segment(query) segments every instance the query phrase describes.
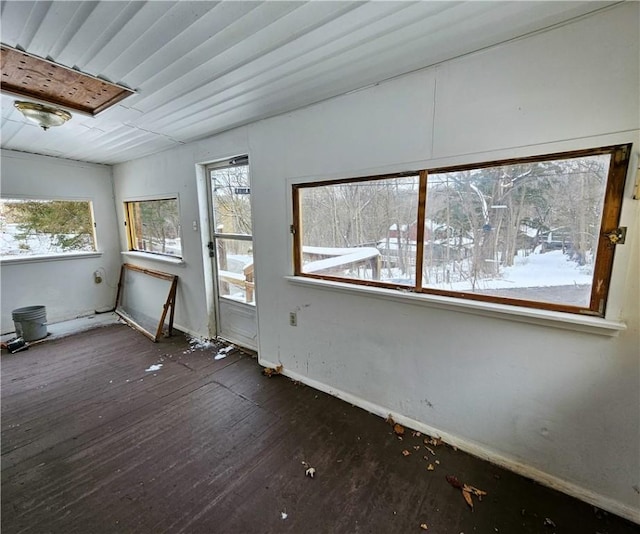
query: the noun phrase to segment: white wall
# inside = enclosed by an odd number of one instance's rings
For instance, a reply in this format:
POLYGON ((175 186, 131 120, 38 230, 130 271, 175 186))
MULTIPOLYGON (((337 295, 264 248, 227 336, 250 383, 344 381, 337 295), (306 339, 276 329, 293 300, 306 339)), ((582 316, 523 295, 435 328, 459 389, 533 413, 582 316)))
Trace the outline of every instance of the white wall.
MULTIPOLYGON (((207 236, 208 229, 203 227, 199 209, 196 179, 196 162, 205 163, 247 153, 246 130, 241 128, 216 138, 216 142, 194 143, 150 157, 133 161, 114 167, 114 180, 116 195, 116 210, 120 230, 124 229, 124 202, 160 196, 178 196, 180 212, 183 262, 179 264, 165 261, 160 257, 147 257, 124 255, 123 260, 136 265, 177 275, 178 279, 174 324, 178 328, 189 333, 205 337, 211 336, 209 321, 210 312, 205 295, 205 273, 203 269, 203 236, 207 236), (197 229, 192 228, 195 220, 197 229)), ((120 250, 127 250, 126 232, 120 231, 120 250)))
MULTIPOLYGON (((195 164, 250 151, 261 362, 282 363, 287 373, 381 413, 393 413, 450 437, 464 447, 640 522, 640 312, 640 202, 631 200, 632 173, 624 196, 622 223, 630 228, 627 244, 617 249, 607 319, 626 321, 627 329, 615 337, 519 322, 501 318, 293 284, 284 277, 291 274, 291 182, 371 174, 634 142, 634 166, 637 162, 640 107, 639 100, 638 3, 628 3, 550 31, 505 44, 298 111, 267 120, 166 153, 117 166, 115 180, 118 202, 137 193, 180 192, 184 229, 197 214, 195 164), (288 326, 288 311, 298 312, 298 327, 288 326)), ((181 277, 176 321, 195 332, 207 335, 207 305, 203 294, 202 245, 198 232, 185 230, 185 266, 174 268, 181 277)))
POLYGON ((46 306, 47 320, 51 323, 91 314, 96 310, 102 311, 114 307, 120 264, 120 258, 113 195, 113 187, 110 167, 11 151, 2 150, 1 161, 2 178, 1 193, 4 198, 71 199, 92 200, 96 227, 97 249, 100 254, 96 257, 37 260, 3 261, 1 265, 2 314, 1 319, 1 333, 14 331, 11 310, 24 306, 41 305, 46 306), (102 268, 104 275, 102 284, 95 284, 93 272, 102 268))

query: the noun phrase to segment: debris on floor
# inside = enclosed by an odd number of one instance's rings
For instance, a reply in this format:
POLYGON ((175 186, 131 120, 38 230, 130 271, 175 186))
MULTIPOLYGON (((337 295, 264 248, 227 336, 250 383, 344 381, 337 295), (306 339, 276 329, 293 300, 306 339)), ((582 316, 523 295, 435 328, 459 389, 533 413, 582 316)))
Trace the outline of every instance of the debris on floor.
POLYGON ((460 482, 456 476, 452 475, 448 475, 444 478, 446 478, 447 482, 455 488, 461 490, 464 499, 467 504, 472 511, 474 507, 472 496, 473 495, 477 497, 480 502, 483 496, 487 495, 487 492, 484 491, 464 483, 460 482))
POLYGON ((421 525, 420 523, 420 528, 423 530, 428 530, 428 527, 426 523, 422 523, 421 525))
POLYGON ((424 444, 427 445, 438 446, 443 444, 442 438, 438 437, 429 437, 424 440, 424 444))
POLYGON ((149 368, 145 369, 145 372, 152 372, 160 370, 162 368, 163 364, 159 363, 161 364, 152 364, 149 368))
POLYGON ((549 517, 545 518, 543 524, 545 527, 556 528, 556 525, 549 517))
POLYGON ((305 476, 307 476, 313 479, 315 475, 316 471, 314 467, 310 466, 307 462, 303 461, 302 460, 302 464, 305 468, 305 476))
POLYGON ((407 449, 403 449, 405 450, 402 450, 402 455, 405 456, 405 457, 410 455, 411 453, 407 449))
POLYGON ((399 424, 395 423, 397 424, 394 424, 393 429, 394 433, 399 436, 403 436, 405 432, 405 430, 403 426, 399 424))
POLYGON ((229 345, 229 346, 219 349, 217 353, 214 357, 214 360, 219 360, 224 358, 228 356, 229 352, 235 348, 235 346, 233 345, 229 345))
POLYGON ((28 350, 29 345, 22 337, 18 337, 2 343, 2 348, 6 348, 10 354, 15 354, 13 353, 19 352, 23 350, 28 350))
POLYGON ((262 372, 265 376, 269 377, 282 374, 283 366, 284 365, 279 365, 275 368, 264 368, 262 372))
POLYGON ((289 515, 285 512, 281 512, 281 518, 282 520, 286 520, 288 516, 289 515))

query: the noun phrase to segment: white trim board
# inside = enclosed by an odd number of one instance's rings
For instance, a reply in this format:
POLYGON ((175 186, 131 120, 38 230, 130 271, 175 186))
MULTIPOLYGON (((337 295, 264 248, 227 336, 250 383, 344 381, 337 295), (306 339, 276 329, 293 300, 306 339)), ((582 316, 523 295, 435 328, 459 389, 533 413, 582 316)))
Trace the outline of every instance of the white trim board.
MULTIPOLYGON (((419 431, 427 435, 440 437, 444 442, 476 457, 494 464, 544 485, 638 524, 640 524, 640 509, 635 509, 619 502, 559 478, 507 456, 503 455, 472 441, 457 437, 420 422, 397 413, 353 395, 334 388, 303 375, 288 370, 284 368, 281 374, 313 388, 331 395, 383 418, 390 416, 397 422, 408 428, 419 431)), ((263 366, 276 368, 280 363, 267 361, 258 355, 258 363, 263 366)))

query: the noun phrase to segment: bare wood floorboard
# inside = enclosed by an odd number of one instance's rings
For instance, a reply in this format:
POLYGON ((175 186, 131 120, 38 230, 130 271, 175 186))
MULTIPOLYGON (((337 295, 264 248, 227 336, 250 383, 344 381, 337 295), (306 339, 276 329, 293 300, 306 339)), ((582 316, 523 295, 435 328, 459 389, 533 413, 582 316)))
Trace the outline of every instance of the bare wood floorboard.
POLYGON ((155 344, 124 325, 113 325, 33 346, 27 351, 2 357, 2 533, 188 533, 201 534, 330 533, 418 533, 424 523, 430 533, 523 533, 638 534, 638 526, 442 444, 426 449, 423 436, 413 435, 409 429, 401 441, 385 421, 337 399, 279 376, 265 378, 253 355, 234 349, 225 359, 214 360, 218 347, 192 347, 181 333, 155 344), (460 492, 446 481, 445 475, 455 475, 459 480, 489 492, 471 511, 460 492), (303 461, 316 468, 316 478, 306 477, 303 461), (159 370, 147 371, 152 364, 163 364, 159 370))

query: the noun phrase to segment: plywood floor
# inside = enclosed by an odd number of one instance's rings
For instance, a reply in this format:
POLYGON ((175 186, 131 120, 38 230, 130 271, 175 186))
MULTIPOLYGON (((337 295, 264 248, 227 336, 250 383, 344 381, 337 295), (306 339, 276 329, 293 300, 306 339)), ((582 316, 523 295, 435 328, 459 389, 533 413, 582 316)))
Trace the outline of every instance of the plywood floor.
POLYGON ((414 436, 409 429, 401 441, 384 420, 281 376, 266 378, 254 358, 235 350, 216 361, 217 347, 193 348, 180 333, 155 345, 124 325, 115 325, 36 345, 24 352, 2 356, 2 533, 228 533, 232 534, 299 533, 418 533, 423 523, 431 533, 524 533, 637 534, 639 527, 444 445, 424 447, 425 436, 414 436), (489 493, 471 512, 460 491, 446 481, 448 474, 489 493), (306 478, 304 462, 316 469, 316 478, 306 478), (163 364, 158 371, 147 371, 153 364, 163 364))

